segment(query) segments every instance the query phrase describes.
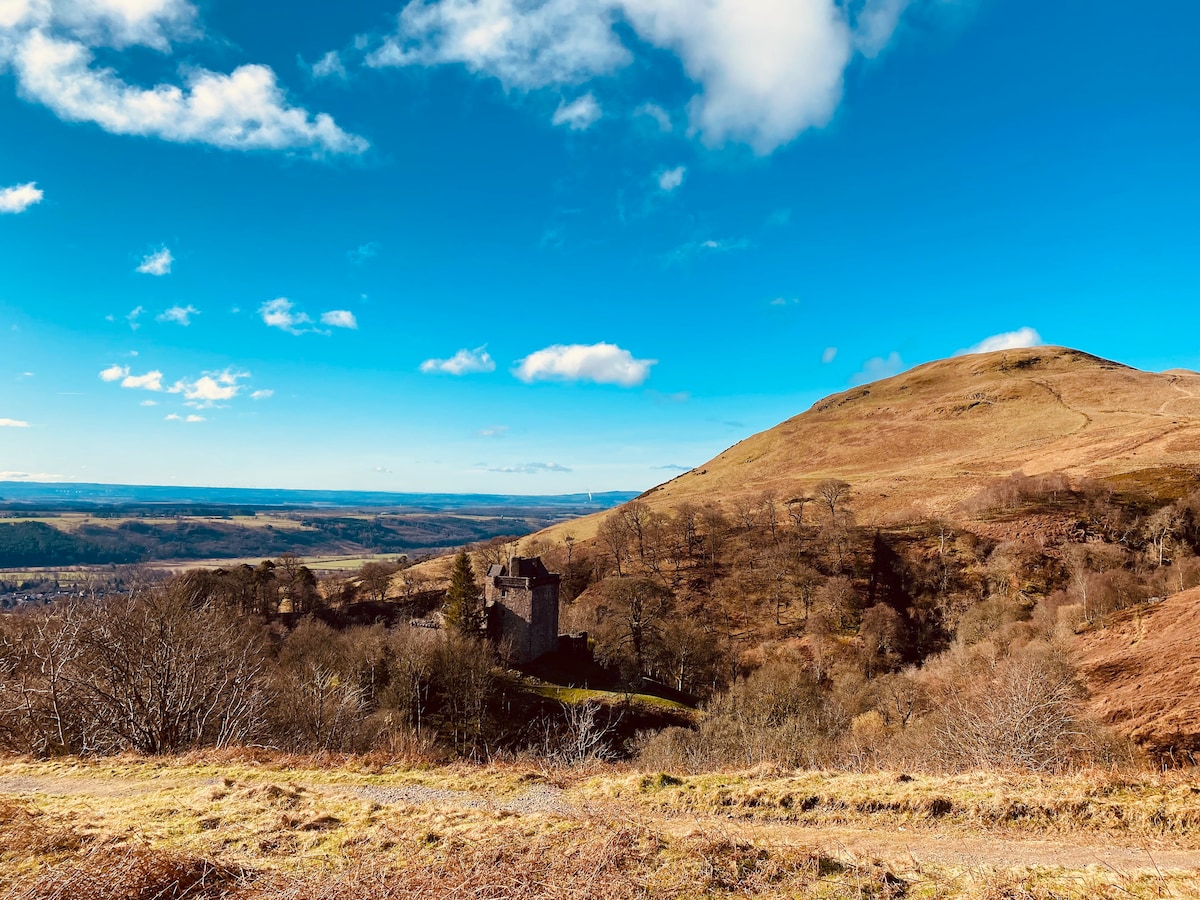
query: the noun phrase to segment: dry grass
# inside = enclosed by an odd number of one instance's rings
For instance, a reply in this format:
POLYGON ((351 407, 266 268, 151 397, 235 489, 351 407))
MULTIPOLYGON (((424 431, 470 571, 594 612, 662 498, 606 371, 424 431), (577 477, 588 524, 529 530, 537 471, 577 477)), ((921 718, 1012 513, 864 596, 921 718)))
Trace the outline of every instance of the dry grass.
MULTIPOLYGON (((0 900, 60 897, 93 900, 232 897, 248 900, 355 900, 403 898, 596 898, 600 900, 659 897, 854 898, 1047 898, 1200 896, 1196 871, 1029 861, 1023 864, 932 862, 924 851, 869 853, 826 831, 773 823, 770 817, 790 813, 784 798, 822 786, 824 801, 808 811, 823 820, 854 823, 866 834, 901 821, 933 831, 952 844, 958 835, 986 830, 985 810, 1003 794, 1077 809, 1071 829, 1060 815, 1054 827, 1085 843, 1102 833, 1078 797, 1125 803, 1133 816, 1157 803, 1182 831, 1172 840, 1189 847, 1195 823, 1183 817, 1185 780, 1150 779, 1143 782, 985 777, 897 782, 894 777, 758 774, 677 779, 613 769, 590 777, 569 770, 537 771, 523 765, 430 767, 389 766, 380 757, 335 760, 230 753, 215 761, 197 754, 179 759, 118 759, 99 763, 10 761, 0 768, 0 900), (934 816, 933 798, 945 795, 953 808, 934 816), (529 801, 549 793, 561 800, 560 807, 529 801), (725 816, 756 816, 752 828, 725 816)), ((1009 823, 1014 828, 1040 828, 1031 819, 1009 823)), ((997 840, 992 855, 1011 853, 997 840)))
MULTIPOLYGON (((1072 477, 1114 477, 1127 487, 1178 495, 1177 478, 1200 464, 1200 375, 1141 372, 1065 348, 1044 347, 950 358, 924 365, 888 379, 834 395, 778 426, 749 437, 698 467, 650 491, 644 501, 661 513, 687 502, 701 504, 715 500, 726 505, 770 490, 782 499, 807 495, 821 478, 838 478, 852 483, 854 515, 860 524, 885 525, 964 516, 961 506, 995 480, 1020 470, 1030 475, 1061 471, 1072 477)), ((592 540, 605 512, 546 529, 531 538, 559 544, 568 533, 581 541, 592 540)))
POLYGON ((1008 775, 985 773, 951 776, 804 772, 796 773, 683 775, 641 773, 595 778, 579 787, 584 796, 631 802, 656 812, 717 813, 728 817, 819 826, 870 823, 873 827, 1020 834, 1098 835, 1169 841, 1174 845, 1200 849, 1200 785, 1189 775, 1146 776, 1099 772, 1067 776, 1008 775))

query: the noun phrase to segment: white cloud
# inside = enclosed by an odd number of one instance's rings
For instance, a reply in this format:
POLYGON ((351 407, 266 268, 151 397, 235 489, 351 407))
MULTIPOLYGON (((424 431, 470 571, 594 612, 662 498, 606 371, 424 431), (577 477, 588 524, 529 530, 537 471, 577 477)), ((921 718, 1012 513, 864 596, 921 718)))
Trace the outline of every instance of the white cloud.
POLYGON ((0 427, 23 428, 29 428, 29 423, 28 422, 11 418, 0 418, 0 427))
POLYGON ((989 336, 970 348, 957 351, 956 356, 971 354, 1033 347, 1043 344, 1043 340, 1037 331, 1030 327, 1023 327, 1014 331, 989 336))
POLYGON ((408 2, 399 17, 397 32, 367 57, 367 64, 378 67, 416 65, 461 64, 473 72, 495 76, 508 88, 531 89, 550 85, 579 83, 593 76, 611 73, 633 59, 611 28, 618 17, 616 6, 604 0, 546 0, 537 4, 522 0, 437 0, 437 2, 408 2))
MULTIPOLYGON (((228 75, 199 68, 184 70, 184 85, 158 84, 148 90, 128 83, 111 67, 96 65, 91 47, 99 45, 98 37, 75 33, 88 41, 59 38, 38 27, 15 34, 13 41, 0 46, 16 74, 21 95, 43 104, 65 121, 90 122, 113 134, 146 136, 179 143, 201 143, 232 150, 307 150, 315 154, 360 154, 369 147, 367 140, 342 130, 328 114, 315 114, 290 104, 271 67, 261 65, 242 65, 228 75)), ((107 0, 111 8, 137 6, 143 0, 107 0)), ((137 43, 145 43, 148 33, 144 31, 137 43)), ((87 3, 66 4, 88 9, 87 3)))
POLYGON ((169 51, 171 39, 188 39, 195 36, 196 8, 185 0, 56 0, 50 3, 43 0, 8 0, 0 3, 0 29, 19 31, 51 28, 65 32, 91 46, 103 46, 121 49, 129 46, 142 45, 161 51, 169 51))
POLYGON ((140 389, 152 391, 163 391, 162 383, 163 373, 157 370, 153 370, 141 375, 126 374, 121 381, 121 387, 131 389, 140 389))
POLYGON ((185 327, 191 325, 191 317, 200 314, 199 310, 189 304, 187 307, 176 306, 169 308, 157 317, 158 321, 175 323, 185 327))
POLYGON ((681 245, 666 255, 666 263, 682 263, 693 257, 739 251, 749 249, 753 243, 747 238, 710 239, 691 242, 681 245))
POLYGON ((169 421, 181 421, 184 419, 181 415, 174 413, 170 413, 164 417, 164 420, 169 421))
POLYGON ((511 474, 539 474, 553 472, 561 473, 572 472, 570 468, 554 463, 533 462, 506 466, 491 467, 487 470, 491 472, 511 474))
POLYGON ((306 313, 295 311, 295 305, 286 298, 278 298, 261 304, 259 312, 264 323, 270 327, 278 328, 291 334, 297 335, 312 331, 312 320, 306 313))
POLYGON ((602 117, 602 112, 599 104, 593 94, 590 92, 569 103, 561 102, 552 117, 552 124, 556 126, 565 126, 574 131, 586 130, 602 117))
POLYGON ((12 471, 0 471, 0 481, 54 481, 62 478, 63 476, 59 474, 39 473, 31 473, 12 471))
POLYGON ((838 347, 830 346, 824 349, 821 356, 821 360, 823 364, 831 364, 835 359, 838 352, 838 347))
POLYGON ((162 383, 163 373, 157 370, 153 370, 141 375, 132 375, 128 366, 113 365, 99 372, 99 377, 106 382, 115 382, 119 381, 122 388, 156 391, 163 391, 162 383))
MULTIPOLYGON (((0 214, 18 214, 43 200, 44 192, 36 187, 36 181, 0 189, 0 214)), ((1 5, 4 0, 0 0, 1 5)))
POLYGON ((478 436, 488 438, 496 438, 503 437, 510 430, 508 425, 496 425, 481 429, 477 432, 478 436))
POLYGON ((162 276, 170 273, 172 264, 174 260, 172 253, 168 248, 164 247, 159 250, 146 256, 136 270, 137 272, 157 276, 162 276))
POLYGON ((886 357, 875 357, 868 360, 864 364, 862 370, 852 375, 849 382, 853 385, 859 385, 879 380, 893 376, 903 371, 905 367, 901 358, 897 352, 893 352, 886 357))
POLYGON ((274 396, 274 390, 270 389, 261 389, 253 392, 250 396, 252 400, 261 400, 268 399, 274 396))
POLYGON ((856 53, 874 56, 889 42, 908 0, 546 0, 413 0, 402 11, 396 32, 367 58, 375 66, 459 63, 472 71, 498 78, 507 88, 528 89, 579 84, 617 71, 635 58, 614 27, 619 22, 634 31, 639 52, 655 48, 673 53, 698 90, 688 106, 690 131, 711 146, 740 141, 765 155, 809 128, 827 124, 841 99, 845 70, 856 53))
POLYGON ((185 417, 185 422, 194 423, 206 421, 205 417, 198 415, 194 414, 190 414, 185 417))
POLYGON ((321 318, 321 322, 327 326, 350 329, 357 329, 358 325, 355 315, 351 311, 345 310, 332 310, 322 314, 321 318))
POLYGON ((486 351, 486 346, 481 346, 473 350, 461 349, 449 359, 429 359, 420 364, 420 372, 428 374, 446 374, 458 376, 468 374, 493 372, 496 367, 493 359, 486 351))
POLYGON ((656 122, 661 132, 670 132, 674 129, 670 114, 661 106, 655 103, 647 102, 641 105, 634 110, 634 116, 647 116, 656 122))
POLYGON ((646 380, 657 360, 635 359, 631 353, 613 344, 601 342, 593 345, 556 345, 534 352, 519 362, 514 374, 521 380, 530 383, 536 381, 590 381, 602 384, 614 384, 627 387, 640 385, 646 380))
POLYGON ((150 399, 144 400, 139 404, 144 407, 154 407, 158 405, 158 401, 150 399))
POLYGON ((658 177, 658 184, 661 190, 668 192, 672 192, 681 186, 684 180, 686 172, 686 167, 682 166, 664 171, 658 177))
POLYGON ((140 326, 138 319, 145 311, 144 307, 139 305, 129 312, 125 317, 131 329, 136 331, 140 326))
POLYGON ((207 373, 193 381, 185 379, 176 382, 170 389, 170 393, 182 393, 185 398, 185 405, 199 409, 209 408, 221 402, 228 401, 239 395, 244 386, 237 382, 249 377, 249 373, 227 369, 220 372, 207 373))
POLYGON ((316 79, 324 79, 331 78, 346 79, 347 73, 338 51, 329 51, 311 67, 311 74, 316 79))

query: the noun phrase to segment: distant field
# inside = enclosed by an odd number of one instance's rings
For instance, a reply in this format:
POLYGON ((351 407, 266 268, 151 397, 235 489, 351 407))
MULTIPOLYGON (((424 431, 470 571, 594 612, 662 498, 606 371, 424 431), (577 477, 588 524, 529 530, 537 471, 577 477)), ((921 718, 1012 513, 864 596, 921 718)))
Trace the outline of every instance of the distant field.
MULTIPOLYGON (((330 572, 353 571, 359 569, 367 562, 393 561, 397 559, 397 553, 347 556, 301 556, 302 564, 317 572, 330 572)), ((239 558, 221 558, 194 560, 161 561, 148 564, 151 568, 173 572, 178 572, 196 568, 232 568, 243 565, 255 566, 263 561, 263 557, 243 557, 239 558)))
POLYGON ((86 526, 92 526, 112 528, 132 522, 154 525, 173 525, 181 520, 196 522, 219 523, 255 528, 291 529, 305 531, 316 530, 294 518, 282 515, 260 514, 229 516, 98 516, 85 513, 67 512, 57 515, 21 516, 0 514, 0 524, 16 524, 30 522, 46 524, 68 533, 73 533, 86 526))

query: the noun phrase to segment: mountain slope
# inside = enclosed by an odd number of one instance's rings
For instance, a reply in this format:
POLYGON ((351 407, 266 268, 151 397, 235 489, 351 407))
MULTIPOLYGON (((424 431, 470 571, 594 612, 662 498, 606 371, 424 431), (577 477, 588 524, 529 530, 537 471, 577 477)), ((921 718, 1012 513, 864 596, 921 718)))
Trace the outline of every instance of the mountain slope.
POLYGON ((1094 716, 1158 755, 1174 755, 1182 762, 1200 749, 1200 589, 1191 589, 1157 603, 1123 612, 1108 628, 1077 637, 1082 671, 1090 691, 1089 707, 1094 716))
MULTIPOLYGON (((781 500, 806 495, 821 478, 840 478, 853 485, 855 514, 861 524, 885 524, 938 517, 961 518, 961 504, 993 479, 1021 471, 1029 475, 1061 471, 1075 478, 1123 476, 1193 480, 1200 463, 1200 375, 1186 372, 1149 373, 1063 347, 1042 347, 957 357, 925 364, 897 376, 832 395, 805 412, 773 428, 743 440, 709 462, 647 492, 643 499, 653 507, 666 510, 684 502, 731 501, 772 490, 781 500)), ((590 536, 600 515, 552 529, 551 536, 590 536)))

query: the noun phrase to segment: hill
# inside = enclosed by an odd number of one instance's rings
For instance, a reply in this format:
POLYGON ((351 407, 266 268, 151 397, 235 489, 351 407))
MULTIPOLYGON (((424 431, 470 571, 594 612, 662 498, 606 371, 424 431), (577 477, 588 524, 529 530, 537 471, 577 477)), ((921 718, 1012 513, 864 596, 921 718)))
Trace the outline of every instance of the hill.
MULTIPOLYGON (((1115 485, 1178 496, 1194 479, 1200 463, 1200 375, 1188 372, 1150 373, 1064 347, 1039 347, 956 357, 924 364, 899 375, 829 396, 802 414, 740 442, 708 462, 642 495, 652 509, 665 511, 686 502, 735 502, 771 491, 781 500, 805 496, 822 479, 837 478, 853 485, 855 516, 860 524, 888 525, 914 521, 969 518, 963 505, 991 482, 1019 471, 1029 475, 1060 472, 1072 478, 1108 478, 1115 485)), ((578 538, 592 537, 602 514, 550 529, 544 536, 554 541, 569 532, 578 538)))
POLYGON ((1187 590, 1164 601, 1124 611, 1103 629, 1078 637, 1081 667, 1090 691, 1089 707, 1094 716, 1161 757, 1174 757, 1181 762, 1194 760, 1195 751, 1200 750, 1200 589, 1187 590))

